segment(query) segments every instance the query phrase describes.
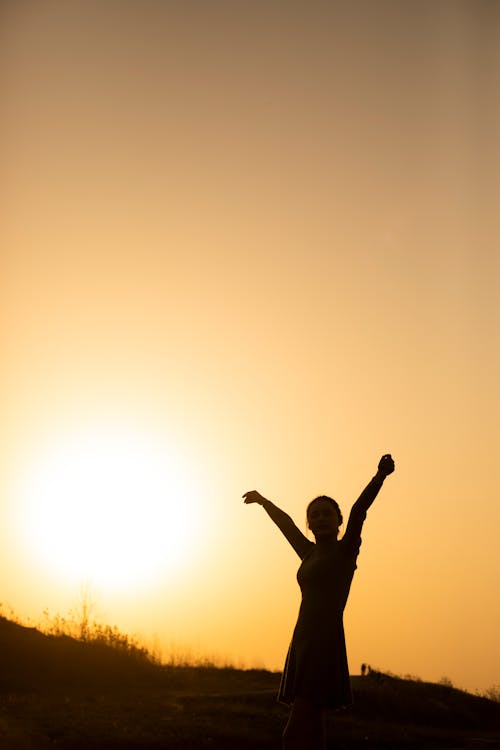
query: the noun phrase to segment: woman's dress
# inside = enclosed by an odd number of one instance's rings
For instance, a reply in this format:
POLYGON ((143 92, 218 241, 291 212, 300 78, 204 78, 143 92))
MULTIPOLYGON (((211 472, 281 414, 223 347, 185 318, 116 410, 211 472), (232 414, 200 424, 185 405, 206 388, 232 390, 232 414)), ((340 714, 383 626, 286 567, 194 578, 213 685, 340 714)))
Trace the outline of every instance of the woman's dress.
POLYGON ((341 540, 332 542, 327 548, 321 547, 308 540, 295 525, 289 516, 274 506, 265 508, 302 559, 297 578, 302 594, 301 606, 286 660, 278 696, 280 702, 291 704, 297 696, 306 698, 325 708, 341 708, 351 704, 352 700, 343 624, 343 613, 347 601, 361 542, 361 531, 367 510, 379 491, 382 481, 375 477, 352 507, 345 535, 341 540))

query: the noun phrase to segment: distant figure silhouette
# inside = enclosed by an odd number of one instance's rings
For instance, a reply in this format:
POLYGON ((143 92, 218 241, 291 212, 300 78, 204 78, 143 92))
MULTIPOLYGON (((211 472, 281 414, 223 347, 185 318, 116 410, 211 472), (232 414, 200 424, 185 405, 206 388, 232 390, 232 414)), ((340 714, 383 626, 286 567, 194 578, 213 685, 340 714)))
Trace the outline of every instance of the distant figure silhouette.
POLYGON ((361 666, 361 674, 363 677, 366 675, 367 667, 367 666, 364 662, 361 666))
POLYGON ((285 664, 277 700, 292 706, 288 722, 283 733, 283 750, 323 750, 326 746, 325 723, 326 709, 347 707, 352 701, 343 625, 343 614, 355 569, 361 541, 361 532, 367 511, 375 499, 386 477, 394 471, 394 461, 388 453, 381 458, 377 472, 352 507, 344 536, 338 541, 339 528, 342 523, 342 514, 336 501, 327 496, 320 496, 311 501, 307 508, 307 523, 315 538, 315 543, 309 540, 298 528, 289 515, 254 490, 243 494, 244 503, 257 503, 263 506, 302 560, 297 575, 302 594, 300 610, 285 664))

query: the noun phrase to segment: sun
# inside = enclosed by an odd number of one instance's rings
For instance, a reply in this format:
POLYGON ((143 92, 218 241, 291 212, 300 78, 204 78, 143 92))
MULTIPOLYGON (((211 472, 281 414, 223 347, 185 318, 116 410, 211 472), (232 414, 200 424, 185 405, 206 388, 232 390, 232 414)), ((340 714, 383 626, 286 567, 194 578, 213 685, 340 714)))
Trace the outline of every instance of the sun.
POLYGON ((189 465, 185 457, 158 435, 130 430, 94 427, 64 436, 39 453, 20 485, 17 501, 17 517, 23 539, 36 563, 50 569, 51 573, 72 583, 90 582, 100 588, 117 590, 141 587, 162 576, 171 575, 190 562, 199 549, 204 524, 201 486, 194 465, 189 465))

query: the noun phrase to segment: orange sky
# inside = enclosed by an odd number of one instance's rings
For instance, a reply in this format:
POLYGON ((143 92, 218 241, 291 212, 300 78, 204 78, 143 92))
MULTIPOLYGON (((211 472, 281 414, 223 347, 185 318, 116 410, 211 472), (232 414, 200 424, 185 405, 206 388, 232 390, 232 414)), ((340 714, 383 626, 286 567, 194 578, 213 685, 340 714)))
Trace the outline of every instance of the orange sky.
MULTIPOLYGON (((34 480, 44 460, 69 467, 63 483, 68 512, 48 548, 64 536, 68 567, 84 515, 100 526, 108 498, 93 504, 82 497, 82 481, 67 456, 86 440, 102 456, 103 436, 127 434, 130 444, 163 452, 167 474, 177 466, 194 486, 182 499, 185 515, 156 513, 151 487, 134 507, 137 537, 130 541, 130 557, 144 557, 163 542, 157 528, 165 527, 164 549, 185 538, 178 560, 158 565, 152 578, 115 590, 93 585, 96 609, 102 618, 163 645, 226 656, 237 663, 281 668, 300 600, 295 575, 299 560, 260 508, 243 506, 241 494, 254 487, 288 511, 303 528, 306 503, 318 493, 332 494, 346 513, 385 452, 392 452, 398 464, 369 515, 345 621, 351 672, 364 661, 383 669, 437 680, 446 675, 461 687, 483 690, 499 682, 498 511, 497 477, 499 345, 497 320, 499 265, 495 203, 498 174, 500 8, 491 2, 213 2, 133 0, 5 2, 1 10, 1 338, 2 360, 0 600, 35 621, 45 608, 64 613, 78 601, 80 581, 60 559, 49 565, 26 531, 40 533, 47 500, 34 480), (35 476, 26 506, 20 488, 35 476)), ((127 533, 119 517, 109 546, 127 533)))

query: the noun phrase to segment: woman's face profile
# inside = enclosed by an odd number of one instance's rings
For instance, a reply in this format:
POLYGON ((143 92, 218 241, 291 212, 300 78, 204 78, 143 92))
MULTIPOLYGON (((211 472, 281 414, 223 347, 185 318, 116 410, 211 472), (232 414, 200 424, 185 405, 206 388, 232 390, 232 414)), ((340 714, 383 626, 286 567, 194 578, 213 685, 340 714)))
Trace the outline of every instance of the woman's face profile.
POLYGON ((326 500, 319 500, 310 507, 307 520, 310 529, 316 538, 320 537, 329 537, 333 536, 337 538, 340 522, 338 514, 334 506, 326 500))

